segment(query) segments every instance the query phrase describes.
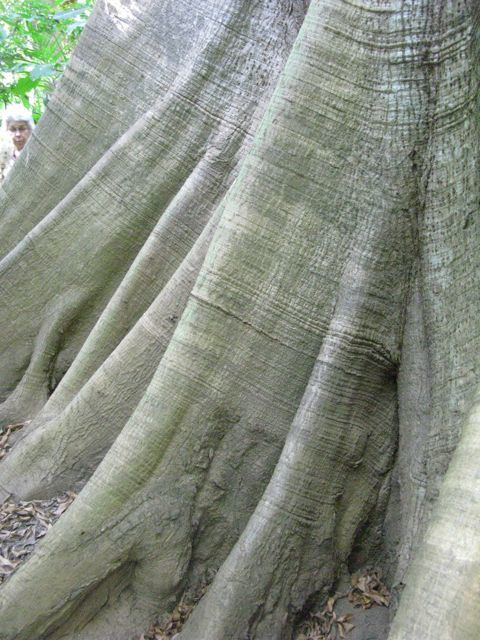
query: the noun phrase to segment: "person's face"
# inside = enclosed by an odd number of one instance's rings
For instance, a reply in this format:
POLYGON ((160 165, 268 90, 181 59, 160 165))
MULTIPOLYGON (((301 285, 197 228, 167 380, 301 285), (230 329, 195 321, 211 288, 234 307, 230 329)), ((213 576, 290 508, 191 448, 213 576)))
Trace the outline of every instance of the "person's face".
POLYGON ((12 139, 14 145, 17 151, 21 151, 24 147, 30 136, 31 130, 27 122, 23 121, 11 121, 8 125, 7 129, 12 139))

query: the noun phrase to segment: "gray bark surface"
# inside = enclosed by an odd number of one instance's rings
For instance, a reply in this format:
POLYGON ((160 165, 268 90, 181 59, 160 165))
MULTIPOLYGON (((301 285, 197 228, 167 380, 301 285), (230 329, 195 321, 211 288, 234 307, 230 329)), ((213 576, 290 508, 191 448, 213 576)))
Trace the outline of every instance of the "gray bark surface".
MULTIPOLYGON (((131 640, 156 616, 170 612, 183 593, 210 584, 177 639, 184 640, 281 640, 294 638, 296 623, 367 562, 382 564, 391 588, 401 596, 389 640, 477 640, 480 632, 478 439, 480 363, 479 102, 479 8, 473 0, 312 0, 310 4, 285 0, 182 2, 101 0, 53 100, 0 194, 0 354, 0 416, 4 423, 32 420, 0 465, 0 494, 39 499, 71 488, 82 492, 25 564, 0 589, 0 640, 131 640)), ((388 636, 385 615, 374 626, 379 640, 388 636)))

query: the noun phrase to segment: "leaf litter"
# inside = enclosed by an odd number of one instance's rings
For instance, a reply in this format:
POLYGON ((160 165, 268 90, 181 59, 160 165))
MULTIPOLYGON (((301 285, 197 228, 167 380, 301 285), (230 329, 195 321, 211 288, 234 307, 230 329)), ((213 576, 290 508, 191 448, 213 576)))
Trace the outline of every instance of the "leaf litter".
POLYGON ((70 505, 76 497, 75 493, 69 491, 57 497, 47 500, 17 501, 10 497, 0 507, 0 584, 6 580, 15 570, 33 551, 38 540, 42 538, 70 505))
POLYGON ((165 622, 158 621, 150 626, 148 630, 137 638, 137 640, 174 640, 176 636, 182 629, 189 616, 199 601, 207 590, 207 586, 205 584, 196 595, 185 595, 176 606, 165 622))
MULTIPOLYGON (((310 614, 306 620, 301 623, 295 640, 344 640, 354 628, 354 616, 350 613, 339 615, 335 612, 336 601, 346 598, 356 607, 367 609, 373 606, 390 606, 390 593, 382 581, 381 570, 368 568, 361 572, 355 573, 351 579, 351 587, 348 593, 336 594, 328 599, 326 606, 321 612, 310 614)), ((175 640, 196 605, 207 590, 207 585, 204 585, 200 593, 193 597, 187 595, 182 598, 165 622, 158 621, 150 626, 148 630, 136 638, 136 640, 175 640)))
POLYGON ((335 640, 338 638, 343 639, 354 628, 354 624, 351 622, 352 618, 352 614, 346 614, 339 617, 334 610, 335 604, 338 599, 346 596, 336 595, 328 599, 326 607, 320 612, 309 615, 308 619, 301 624, 296 640, 335 640))
POLYGON ((348 594, 348 600, 356 607, 360 607, 367 609, 373 606, 374 604, 388 607, 391 600, 391 596, 387 588, 382 581, 382 572, 378 569, 368 569, 363 572, 358 572, 352 575, 352 587, 348 594))
POLYGON ((24 423, 11 424, 0 428, 0 460, 2 460, 11 448, 10 438, 11 434, 25 426, 30 422, 22 422, 24 423))
POLYGON ((342 640, 355 628, 353 615, 349 613, 340 616, 334 611, 336 602, 345 597, 354 607, 368 609, 375 605, 388 607, 391 600, 391 595, 382 580, 382 572, 378 569, 368 568, 363 571, 353 574, 351 580, 351 587, 347 594, 336 594, 328 599, 326 606, 321 612, 310 613, 307 619, 300 624, 296 640, 342 640))
MULTIPOLYGON (((76 497, 75 493, 68 491, 58 497, 47 500, 21 501, 7 500, 0 507, 0 584, 5 581, 34 550, 36 542, 44 536, 76 497)), ((368 609, 375 605, 388 607, 391 599, 390 593, 382 581, 382 572, 378 569, 368 568, 352 575, 351 587, 347 594, 336 594, 328 599, 326 606, 321 612, 307 614, 308 618, 300 624, 296 640, 343 640, 354 627, 352 614, 337 615, 334 609, 337 601, 346 597, 353 606, 368 609)), ((174 640, 198 602, 206 591, 206 585, 196 597, 183 597, 165 622, 157 622, 151 625, 147 631, 139 636, 136 640, 174 640)), ((6 426, 0 429, 0 460, 2 460, 11 448, 10 435, 29 423, 25 422, 6 426)))

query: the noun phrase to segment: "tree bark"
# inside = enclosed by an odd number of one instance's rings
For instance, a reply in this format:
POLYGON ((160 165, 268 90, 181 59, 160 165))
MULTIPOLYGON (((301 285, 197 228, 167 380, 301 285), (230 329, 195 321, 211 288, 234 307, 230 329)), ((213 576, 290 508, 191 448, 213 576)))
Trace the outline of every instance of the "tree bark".
POLYGON ((182 2, 176 6, 153 0, 124 4, 100 1, 60 88, 0 196, 2 258, 2 416, 5 421, 33 419, 0 467, 0 486, 5 494, 41 498, 70 488, 83 490, 31 557, 0 589, 0 639, 129 640, 157 615, 170 611, 186 589, 194 591, 215 575, 178 639, 183 640, 292 639, 298 620, 366 562, 383 563, 392 587, 406 584, 390 640, 475 640, 479 633, 477 438, 478 431, 480 235, 477 221, 479 205, 479 9, 472 0, 312 0, 310 4, 285 0, 182 2))

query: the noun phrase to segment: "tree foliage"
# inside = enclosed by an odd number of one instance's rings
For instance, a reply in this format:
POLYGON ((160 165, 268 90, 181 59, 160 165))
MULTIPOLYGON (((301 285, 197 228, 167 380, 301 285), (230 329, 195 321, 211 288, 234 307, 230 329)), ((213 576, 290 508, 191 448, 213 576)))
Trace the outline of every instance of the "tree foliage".
POLYGON ((5 105, 19 100, 27 107, 32 108, 36 119, 40 116, 57 80, 61 74, 82 31, 92 7, 93 0, 4 0, 0 5, 0 99, 5 105))

